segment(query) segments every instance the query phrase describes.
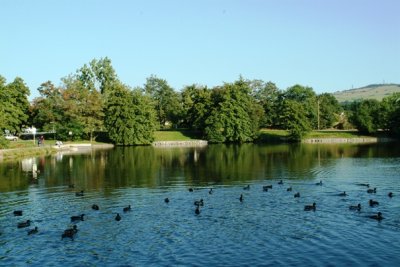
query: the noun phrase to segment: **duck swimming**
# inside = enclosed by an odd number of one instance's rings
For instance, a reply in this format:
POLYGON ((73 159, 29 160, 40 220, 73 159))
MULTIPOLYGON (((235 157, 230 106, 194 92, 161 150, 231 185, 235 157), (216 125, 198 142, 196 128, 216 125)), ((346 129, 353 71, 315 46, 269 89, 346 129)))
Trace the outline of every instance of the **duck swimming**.
POLYGON ((368 187, 371 186, 367 183, 358 183, 355 185, 368 187))
POLYGON ((165 198, 164 201, 165 203, 169 203, 169 198, 165 198))
POLYGON ((277 183, 281 185, 283 184, 283 180, 281 180, 277 183))
POLYGON ((322 180, 319 181, 321 182, 317 182, 316 185, 322 186, 322 180))
POLYGON ((22 216, 23 212, 22 210, 17 210, 13 211, 14 216, 22 216))
POLYGON ((376 188, 372 189, 368 189, 367 192, 368 193, 376 193, 376 188))
POLYGON ((38 227, 33 228, 35 229, 31 229, 28 231, 28 235, 30 235, 38 233, 38 227))
POLYGON ((371 219, 374 219, 379 221, 385 218, 382 217, 382 213, 380 212, 377 213, 377 214, 369 216, 371 219))
POLYGON ((246 185, 248 186, 243 187, 244 190, 250 190, 250 185, 246 185))
POLYGON ((212 188, 209 190, 209 194, 212 194, 213 193, 213 189, 212 188))
POLYGON ((126 212, 131 211, 131 205, 127 205, 129 206, 123 208, 123 212, 126 212))
POLYGON ((300 197, 300 193, 298 192, 294 194, 294 198, 299 198, 300 197))
POLYGON ((340 196, 347 196, 346 192, 344 190, 344 192, 337 194, 340 196))
POLYGON ((292 191, 292 187, 291 187, 287 188, 288 193, 290 191, 292 191))
POLYGON ((76 192, 75 195, 76 196, 84 196, 84 192, 82 189, 80 192, 76 192))
POLYGON ((315 211, 316 209, 316 203, 315 202, 311 205, 306 205, 304 208, 305 211, 311 211, 311 210, 315 211))
POLYGON ((389 192, 388 195, 388 197, 392 198, 393 197, 393 193, 391 192, 389 192))
POLYGON ((195 214, 198 215, 200 214, 200 210, 198 205, 195 210, 195 214))
POLYGON ((74 235, 78 232, 78 230, 76 225, 73 225, 73 227, 65 230, 63 231, 65 232, 61 235, 61 239, 68 237, 72 239, 73 239, 74 235))
POLYGON ((371 207, 374 206, 379 205, 379 202, 377 201, 375 201, 371 199, 369 200, 369 204, 371 207))
POLYGON ((360 211, 361 209, 361 204, 359 203, 358 205, 352 206, 349 207, 350 210, 356 210, 360 211))
POLYGON ((265 185, 267 186, 263 186, 263 191, 267 192, 269 190, 267 189, 272 189, 272 185, 265 185))
POLYGON ((17 227, 20 228, 24 228, 30 226, 31 221, 30 220, 26 220, 28 221, 18 223, 17 227))
POLYGON ((121 219, 121 217, 119 213, 118 212, 115 218, 116 221, 120 221, 121 219))
POLYGON ((239 199, 241 203, 242 201, 243 203, 243 195, 241 194, 239 199))
POLYGON ((199 206, 203 206, 204 204, 203 199, 198 200, 194 201, 194 205, 199 206))
POLYGON ((93 210, 99 210, 99 206, 97 204, 93 204, 92 207, 93 210))
POLYGON ((189 192, 193 192, 193 188, 189 188, 189 192))
POLYGON ((84 221, 84 214, 80 214, 82 215, 75 216, 71 216, 71 222, 78 221, 84 221))

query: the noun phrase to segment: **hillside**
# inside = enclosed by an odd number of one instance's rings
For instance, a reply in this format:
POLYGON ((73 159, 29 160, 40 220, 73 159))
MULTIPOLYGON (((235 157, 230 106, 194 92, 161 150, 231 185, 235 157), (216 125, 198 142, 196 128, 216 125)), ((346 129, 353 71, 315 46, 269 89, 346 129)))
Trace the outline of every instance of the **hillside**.
POLYGON ((334 92, 333 94, 337 99, 340 102, 353 101, 361 99, 375 99, 379 100, 392 94, 396 92, 400 92, 400 84, 373 84, 364 87, 334 92))

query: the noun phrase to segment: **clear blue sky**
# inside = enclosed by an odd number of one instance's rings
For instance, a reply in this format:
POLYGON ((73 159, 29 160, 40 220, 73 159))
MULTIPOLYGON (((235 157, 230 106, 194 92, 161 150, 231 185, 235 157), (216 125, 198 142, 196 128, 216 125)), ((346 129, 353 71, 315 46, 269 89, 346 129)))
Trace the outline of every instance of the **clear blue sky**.
POLYGON ((247 79, 260 79, 276 83, 279 88, 284 89, 297 83, 313 87, 317 93, 328 92, 364 86, 373 83, 400 83, 400 1, 396 0, 228 0, 146 0, 140 1, 118 0, 111 1, 89 0, 2 0, 0 7, 0 74, 10 82, 17 76, 23 78, 31 91, 31 98, 38 96, 37 89, 41 83, 49 80, 59 86, 61 78, 73 73, 84 64, 95 58, 109 57, 121 81, 131 86, 142 86, 152 73, 165 80, 178 91, 185 85, 196 83, 211 87, 236 80, 241 75, 247 79))

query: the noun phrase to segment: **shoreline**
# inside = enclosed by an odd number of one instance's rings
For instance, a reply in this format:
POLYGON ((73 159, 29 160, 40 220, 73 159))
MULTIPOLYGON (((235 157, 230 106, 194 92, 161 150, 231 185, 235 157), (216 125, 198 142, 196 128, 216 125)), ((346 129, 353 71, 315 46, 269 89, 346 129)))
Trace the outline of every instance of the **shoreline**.
MULTIPOLYGON (((9 160, 33 156, 48 155, 61 153, 64 154, 72 154, 85 152, 97 149, 111 149, 115 147, 113 144, 103 143, 105 144, 76 143, 74 144, 64 144, 59 146, 55 145, 49 145, 41 147, 15 148, 9 149, 0 149, 0 161, 9 160)), ((383 143, 393 142, 397 141, 396 139, 384 137, 385 138, 373 137, 360 137, 356 138, 305 138, 298 143, 309 144, 360 144, 383 143)), ((188 147, 204 147, 208 146, 208 141, 195 139, 197 140, 173 141, 156 141, 151 144, 152 147, 159 148, 188 147)), ((262 142, 267 143, 276 144, 276 142, 262 142)), ((288 142, 282 141, 283 144, 288 142)))

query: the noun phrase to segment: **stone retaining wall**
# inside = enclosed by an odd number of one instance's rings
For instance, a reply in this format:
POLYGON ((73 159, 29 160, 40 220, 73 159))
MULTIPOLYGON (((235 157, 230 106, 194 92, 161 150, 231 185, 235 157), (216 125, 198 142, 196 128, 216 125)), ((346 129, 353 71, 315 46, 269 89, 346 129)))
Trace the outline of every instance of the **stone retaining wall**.
POLYGON ((331 144, 344 143, 371 143, 386 142, 390 142, 394 141, 393 139, 389 138, 377 138, 372 137, 368 138, 314 138, 306 139, 302 140, 302 143, 312 143, 310 144, 318 143, 322 143, 326 144, 333 143, 331 144))
POLYGON ((204 140, 191 140, 189 141, 160 141, 154 142, 153 141, 152 146, 157 147, 200 147, 207 146, 208 144, 208 142, 204 140))

